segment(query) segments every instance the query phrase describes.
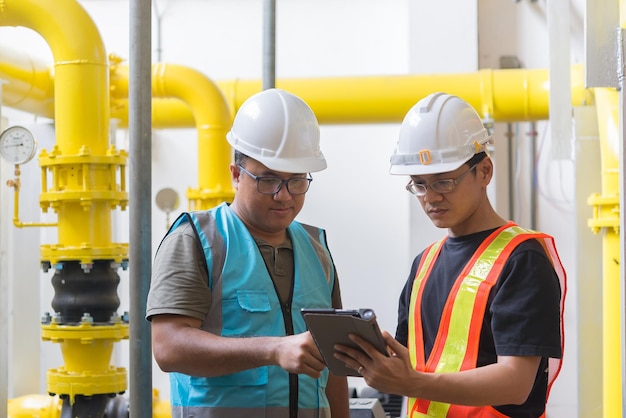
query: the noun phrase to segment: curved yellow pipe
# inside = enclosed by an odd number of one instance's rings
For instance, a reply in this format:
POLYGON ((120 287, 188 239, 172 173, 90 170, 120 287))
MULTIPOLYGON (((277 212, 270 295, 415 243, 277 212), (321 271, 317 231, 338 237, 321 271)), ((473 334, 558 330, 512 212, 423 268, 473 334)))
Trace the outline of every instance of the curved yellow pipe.
MULTIPOLYGON (((216 84, 200 72, 185 66, 169 64, 153 64, 152 69, 152 96, 156 98, 177 98, 186 105, 193 115, 198 137, 198 189, 187 191, 193 209, 206 209, 224 201, 230 201, 234 195, 227 163, 231 160, 231 149, 226 140, 226 135, 232 124, 232 117, 225 98, 216 84)), ((112 67, 112 96, 128 97, 128 66, 116 65, 112 67)))
MULTIPOLYGON (((56 144, 50 155, 54 158, 77 155, 106 155, 108 146, 109 120, 108 64, 103 43, 97 28, 83 8, 74 0, 0 0, 0 26, 21 26, 30 28, 41 35, 51 48, 54 62, 54 114, 56 137, 56 144)), ((58 239, 65 248, 107 247, 111 242, 110 202, 94 202, 90 209, 75 201, 53 201, 53 205, 59 216, 58 239), (85 225, 98 225, 98 232, 85 236, 85 225)), ((45 100, 50 93, 49 80, 41 75, 41 68, 31 66, 31 72, 21 74, 42 83, 37 90, 34 85, 29 99, 36 93, 45 100)), ((67 184, 63 186, 64 191, 81 188, 82 184, 67 184)))
POLYGON ((54 62, 54 77, 55 87, 54 94, 57 146, 66 153, 77 154, 81 145, 89 146, 94 153, 105 154, 108 141, 109 107, 107 62, 105 50, 98 30, 84 9, 74 0, 56 0, 52 2, 45 0, 0 0, 0 26, 21 26, 33 29, 44 38, 52 50, 54 62))

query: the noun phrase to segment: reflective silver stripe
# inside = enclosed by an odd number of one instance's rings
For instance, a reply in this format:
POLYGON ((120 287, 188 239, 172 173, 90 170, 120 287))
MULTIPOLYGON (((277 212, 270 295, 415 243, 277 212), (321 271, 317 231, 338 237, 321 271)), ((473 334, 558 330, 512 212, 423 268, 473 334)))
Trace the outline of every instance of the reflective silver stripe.
POLYGON ((224 266, 225 256, 225 242, 218 230, 215 218, 212 213, 205 211, 193 212, 192 216, 196 218, 200 230, 196 230, 196 234, 207 242, 211 242, 211 255, 204 254, 210 262, 207 266, 209 277, 209 287, 213 296, 209 315, 213 314, 210 322, 205 320, 203 326, 203 330, 219 335, 222 333, 223 321, 221 309, 222 281, 222 271, 224 266))
MULTIPOLYGON (((172 418, 270 418, 289 418, 289 408, 283 407, 251 408, 226 408, 192 407, 172 406, 172 418)), ((298 418, 331 418, 330 408, 323 408, 321 409, 298 409, 298 418)))

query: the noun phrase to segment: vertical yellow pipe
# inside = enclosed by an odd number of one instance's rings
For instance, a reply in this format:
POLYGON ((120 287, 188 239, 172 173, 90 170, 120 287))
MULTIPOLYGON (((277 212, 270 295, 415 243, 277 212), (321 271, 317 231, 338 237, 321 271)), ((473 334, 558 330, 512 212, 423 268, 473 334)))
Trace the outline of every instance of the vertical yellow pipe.
MULTIPOLYGON (((619 224, 620 209, 619 204, 619 144, 624 140, 620 120, 619 95, 615 89, 596 89, 598 116, 598 124, 601 142, 602 170, 602 202, 598 206, 601 212, 597 217, 605 227, 603 241, 603 351, 603 409, 605 418, 622 417, 622 389, 623 385, 622 374, 623 370, 622 353, 622 333, 621 298, 623 287, 620 269, 621 257, 620 233, 624 226, 619 224)), ((626 0, 619 0, 620 28, 626 28, 626 0)))
MULTIPOLYGON (((0 26, 25 26, 39 33, 51 47, 54 63, 54 112, 56 140, 53 149, 40 152, 39 161, 43 171, 50 170, 52 177, 50 184, 43 183, 40 204, 43 209, 53 208, 58 216, 58 245, 41 245, 41 262, 52 264, 59 270, 66 269, 66 264, 80 263, 84 280, 100 280, 100 275, 89 276, 94 262, 99 260, 121 262, 127 261, 127 246, 111 243, 111 211, 117 206, 125 207, 128 199, 124 184, 117 182, 117 172, 122 183, 126 157, 124 152, 118 153, 109 143, 110 101, 108 87, 108 63, 102 40, 94 23, 76 0, 0 0, 0 26)), ((128 336, 128 324, 115 315, 98 322, 109 320, 106 326, 91 324, 93 318, 84 310, 80 327, 68 321, 67 325, 62 314, 42 323, 42 339, 60 343, 67 366, 47 371, 47 392, 68 396, 72 405, 76 395, 105 395, 121 393, 126 390, 126 373, 124 369, 109 366, 112 344, 128 336)), ((33 94, 50 95, 48 75, 31 66, 30 72, 38 88, 22 98, 27 101, 33 94)))
POLYGON ((589 223, 596 232, 602 229, 603 237, 602 313, 603 331, 602 351, 603 357, 603 406, 604 416, 609 418, 622 416, 622 401, 621 397, 622 379, 621 340, 621 316, 620 309, 621 299, 620 264, 619 185, 619 142, 621 137, 619 129, 619 113, 618 92, 614 89, 597 88, 595 91, 601 149, 602 179, 602 195, 590 197, 590 203, 594 204, 594 219, 589 223))

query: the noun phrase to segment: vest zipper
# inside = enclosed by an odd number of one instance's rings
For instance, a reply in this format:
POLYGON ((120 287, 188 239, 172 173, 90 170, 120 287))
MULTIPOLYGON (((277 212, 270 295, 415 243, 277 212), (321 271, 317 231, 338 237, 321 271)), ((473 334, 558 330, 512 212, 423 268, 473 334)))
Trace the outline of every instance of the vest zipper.
MULTIPOLYGON (((288 299, 286 302, 283 301, 273 280, 272 283, 278 299, 280 303, 286 335, 294 335, 294 329, 292 315, 292 308, 291 304, 293 299, 294 284, 295 278, 294 276, 292 283, 288 299)), ((289 373, 289 418, 298 418, 298 408, 299 398, 298 400, 299 388, 298 375, 293 373, 289 373)), ((266 264, 266 266, 269 274, 269 269, 266 264)))
MULTIPOLYGON (((298 391, 299 393, 298 375, 290 372, 289 377, 289 414, 290 418, 297 418, 298 414, 298 391)), ((294 335, 293 321, 292 318, 291 305, 288 303, 281 303, 281 308, 284 320, 285 329, 287 335, 294 335)), ((290 301, 292 296, 290 295, 290 301)))

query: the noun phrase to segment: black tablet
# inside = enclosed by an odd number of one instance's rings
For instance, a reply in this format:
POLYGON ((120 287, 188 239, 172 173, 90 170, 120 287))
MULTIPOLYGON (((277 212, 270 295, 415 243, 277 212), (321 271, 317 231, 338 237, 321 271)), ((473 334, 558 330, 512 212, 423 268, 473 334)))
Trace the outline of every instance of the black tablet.
POLYGON ((352 310, 325 308, 317 309, 305 309, 301 310, 304 319, 330 371, 335 375, 348 376, 361 376, 356 370, 348 367, 341 361, 334 357, 334 344, 340 344, 360 349, 348 336, 350 334, 355 334, 360 336, 378 349, 381 353, 388 355, 387 347, 376 320, 375 312, 371 309, 358 309, 352 310))

